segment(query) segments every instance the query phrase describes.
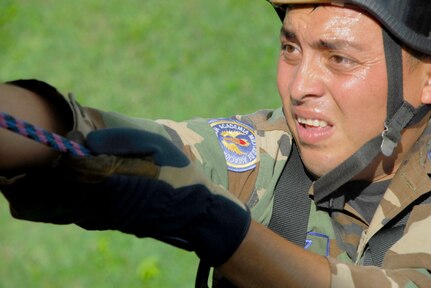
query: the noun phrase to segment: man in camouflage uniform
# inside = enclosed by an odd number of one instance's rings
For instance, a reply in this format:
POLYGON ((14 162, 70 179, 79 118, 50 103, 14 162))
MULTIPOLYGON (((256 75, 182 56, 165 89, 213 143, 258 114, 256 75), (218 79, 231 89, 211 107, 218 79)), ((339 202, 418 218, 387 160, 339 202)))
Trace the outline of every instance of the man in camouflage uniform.
MULTIPOLYGON (((142 237, 153 237, 177 246, 195 251, 205 264, 217 267, 217 277, 225 277, 240 287, 431 287, 431 207, 429 203, 431 163, 428 124, 431 99, 431 24, 430 20, 431 4, 427 1, 305 1, 273 0, 273 5, 284 20, 281 35, 282 50, 280 56, 278 82, 283 108, 228 118, 196 119, 180 123, 167 120, 134 119, 118 114, 80 106, 72 97, 65 101, 54 88, 37 81, 17 81, 1 86, 1 96, 12 95, 16 97, 0 97, 2 109, 61 134, 70 130, 79 131, 92 151, 99 156, 59 159, 55 153, 2 131, 1 166, 4 175, 1 179, 2 191, 10 202, 12 214, 17 218, 62 224, 75 223, 87 229, 114 229, 142 237), (307 176, 312 182, 308 195, 312 200, 307 225, 304 249, 281 237, 267 228, 277 213, 274 190, 296 146, 299 150, 307 176), (171 215, 156 216, 157 225, 150 225, 148 215, 162 211, 167 200, 159 200, 165 196, 181 198, 171 215), (94 199, 86 194, 99 188, 114 201, 100 207, 93 205, 106 197, 101 193, 94 199), (59 194, 57 186, 68 180, 71 188, 59 194), (43 186, 46 192, 28 193, 29 187, 43 186), (53 175, 59 179, 47 188, 45 178, 53 175), (29 113, 20 108, 23 102, 35 108, 29 113), (151 199, 141 200, 143 193, 154 193, 151 199), (204 202, 208 211, 195 213, 204 202), (161 135, 168 143, 157 145, 163 141, 154 135, 161 135), (236 196, 246 207, 226 191, 236 196)), ((228 281, 216 279, 217 287, 230 287, 228 281)))

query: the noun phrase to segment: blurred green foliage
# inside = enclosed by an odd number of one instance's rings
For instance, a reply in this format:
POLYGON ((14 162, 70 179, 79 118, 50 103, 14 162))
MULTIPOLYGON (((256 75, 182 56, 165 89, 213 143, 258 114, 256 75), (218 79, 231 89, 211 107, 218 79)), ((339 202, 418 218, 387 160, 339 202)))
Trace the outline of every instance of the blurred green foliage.
POLYGON ((276 60, 278 53, 278 32, 280 23, 267 1, 228 0, 206 1, 197 0, 171 1, 145 0, 113 1, 94 0, 82 1, 47 0, 33 1, 17 0, 8 6, 15 12, 7 25, 8 33, 13 36, 7 43, 8 49, 0 57, 2 65, 0 79, 5 80, 20 78, 38 78, 48 81, 65 93, 72 92, 85 104, 113 110, 140 117, 184 119, 194 116, 219 116, 236 113, 248 113, 258 108, 271 108, 279 104, 275 82, 276 60))

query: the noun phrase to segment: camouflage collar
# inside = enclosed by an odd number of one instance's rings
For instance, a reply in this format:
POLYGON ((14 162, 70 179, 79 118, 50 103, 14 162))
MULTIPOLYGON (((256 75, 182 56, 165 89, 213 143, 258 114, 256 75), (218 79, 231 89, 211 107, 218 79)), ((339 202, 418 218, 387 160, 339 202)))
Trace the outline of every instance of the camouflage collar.
MULTIPOLYGON (((372 223, 377 221, 383 225, 400 213, 413 202, 423 195, 431 191, 431 182, 429 174, 431 174, 431 161, 428 156, 428 153, 431 149, 431 125, 424 134, 412 148, 410 152, 399 168, 386 191, 373 219, 372 223)), ((333 198, 329 200, 327 204, 329 209, 340 210, 346 210, 362 219, 360 215, 344 202, 344 196, 335 193, 333 198)), ((313 184, 309 190, 309 195, 314 196, 313 184)))
POLYGON ((407 156, 405 160, 400 167, 391 182, 374 217, 372 223, 377 221, 384 225, 394 217, 400 213, 414 201, 431 191, 431 182, 429 174, 431 173, 431 162, 428 155, 430 149, 431 137, 427 132, 413 147, 411 151, 407 156))

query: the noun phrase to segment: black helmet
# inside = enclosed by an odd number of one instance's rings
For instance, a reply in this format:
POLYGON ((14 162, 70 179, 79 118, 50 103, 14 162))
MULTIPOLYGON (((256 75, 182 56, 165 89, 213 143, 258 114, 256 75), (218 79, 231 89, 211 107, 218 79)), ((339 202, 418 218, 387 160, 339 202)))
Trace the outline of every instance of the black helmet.
POLYGON ((430 105, 425 105, 415 108, 403 99, 403 79, 401 45, 419 54, 431 56, 431 0, 425 0, 267 0, 272 4, 280 18, 284 18, 286 12, 295 4, 316 4, 331 5, 349 8, 357 8, 365 11, 374 17, 381 25, 383 29, 383 39, 388 77, 388 83, 387 114, 384 131, 366 143, 356 152, 337 167, 316 181, 314 188, 314 200, 320 207, 329 207, 331 203, 344 203, 340 201, 330 201, 335 198, 334 191, 351 179, 364 169, 381 153, 386 156, 391 156, 401 139, 401 133, 403 129, 420 121, 430 109, 430 105))
POLYGON ((385 28, 405 45, 410 48, 424 54, 431 55, 431 0, 315 0, 269 0, 282 16, 287 7, 285 4, 329 4, 338 6, 357 7, 368 12, 376 18, 385 28))

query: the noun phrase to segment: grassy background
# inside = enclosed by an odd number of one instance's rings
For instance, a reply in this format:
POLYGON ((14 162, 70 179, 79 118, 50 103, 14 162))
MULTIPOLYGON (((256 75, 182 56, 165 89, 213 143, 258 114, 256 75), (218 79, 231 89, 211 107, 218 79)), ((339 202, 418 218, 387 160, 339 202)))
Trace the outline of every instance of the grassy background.
MULTIPOLYGON (((20 78, 35 78, 47 81, 64 93, 73 92, 82 104, 123 113, 131 116, 180 120, 192 117, 216 117, 248 113, 261 108, 273 108, 279 105, 275 81, 279 21, 269 4, 262 0, 219 0, 215 1, 187 0, 177 1, 143 0, 76 0, 72 1, 56 0, 0 0, 0 80, 5 81, 20 78)), ((9 214, 6 201, 0 195, 0 287, 150 287, 192 287, 198 261, 195 255, 149 239, 140 239, 114 232, 87 232, 73 226, 57 226, 13 220, 9 214)))

